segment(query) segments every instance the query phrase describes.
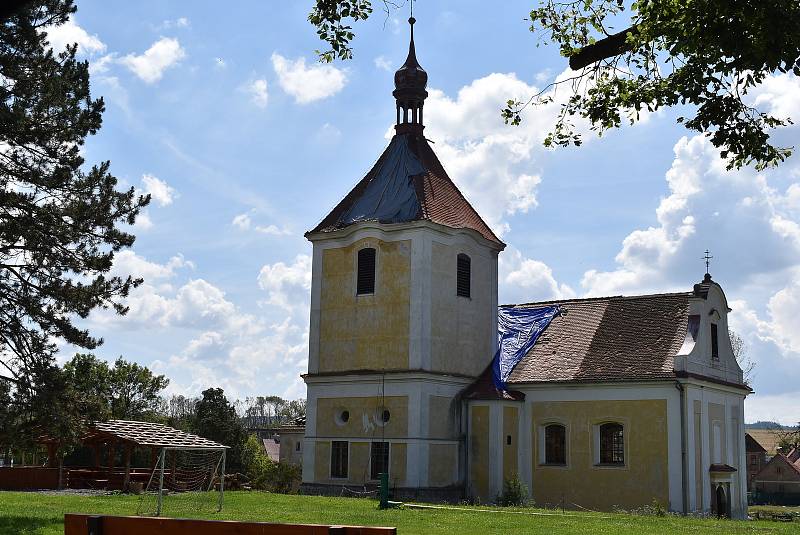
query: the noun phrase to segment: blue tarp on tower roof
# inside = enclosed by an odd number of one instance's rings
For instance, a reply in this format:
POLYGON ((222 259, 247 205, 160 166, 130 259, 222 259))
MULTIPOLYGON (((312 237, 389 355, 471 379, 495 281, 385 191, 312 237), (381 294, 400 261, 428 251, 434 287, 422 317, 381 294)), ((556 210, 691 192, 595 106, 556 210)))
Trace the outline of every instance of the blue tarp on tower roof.
POLYGON ((425 167, 409 147, 408 136, 396 135, 392 140, 380 165, 364 192, 346 212, 339 218, 338 222, 345 225, 360 221, 377 221, 383 223, 395 223, 415 220, 421 209, 412 178, 426 172, 425 167))
POLYGON ((548 306, 536 308, 514 307, 500 308, 498 312, 498 350, 494 358, 492 366, 494 383, 496 388, 503 391, 507 389, 506 381, 516 365, 534 345, 541 333, 545 330, 559 310, 559 306, 548 306))

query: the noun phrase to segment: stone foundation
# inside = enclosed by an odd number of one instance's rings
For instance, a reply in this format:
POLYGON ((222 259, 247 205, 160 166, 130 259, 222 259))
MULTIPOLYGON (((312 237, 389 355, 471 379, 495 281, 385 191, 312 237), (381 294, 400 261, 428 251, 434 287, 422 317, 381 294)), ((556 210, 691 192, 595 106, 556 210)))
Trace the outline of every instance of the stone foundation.
MULTIPOLYGON (((398 501, 434 503, 458 503, 465 498, 464 488, 460 486, 446 487, 406 488, 390 488, 389 496, 391 500, 398 501)), ((309 495, 378 498, 378 485, 372 484, 358 486, 352 485, 335 485, 311 483, 303 483, 300 488, 300 494, 309 495)))

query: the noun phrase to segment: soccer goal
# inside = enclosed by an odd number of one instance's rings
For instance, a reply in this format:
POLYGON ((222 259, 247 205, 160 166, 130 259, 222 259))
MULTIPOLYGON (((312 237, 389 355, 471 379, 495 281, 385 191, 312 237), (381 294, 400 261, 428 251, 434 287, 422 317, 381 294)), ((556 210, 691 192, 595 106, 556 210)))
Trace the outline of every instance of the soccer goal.
POLYGON ((147 485, 141 496, 137 513, 141 516, 159 516, 167 509, 176 512, 202 512, 221 511, 224 502, 226 448, 162 447, 147 485))

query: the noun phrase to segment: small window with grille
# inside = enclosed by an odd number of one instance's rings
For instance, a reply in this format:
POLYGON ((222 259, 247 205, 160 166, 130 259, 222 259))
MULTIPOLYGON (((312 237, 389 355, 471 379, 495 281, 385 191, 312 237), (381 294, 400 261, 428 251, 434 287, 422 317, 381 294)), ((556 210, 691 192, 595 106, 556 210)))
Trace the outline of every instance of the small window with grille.
POLYGON ((372 442, 370 456, 371 464, 371 479, 375 480, 379 479, 379 473, 388 473, 389 467, 389 442, 372 442))
POLYGON ((357 295, 375 294, 375 289, 376 253, 376 248, 364 248, 358 251, 357 266, 357 295))
POLYGON ((469 298, 471 297, 471 260, 469 256, 463 253, 457 255, 457 296, 469 298))
POLYGON ((545 437, 545 464, 562 465, 566 464, 566 429, 564 425, 556 424, 551 424, 544 427, 545 437))
POLYGON ((617 465, 624 465, 624 430, 622 425, 618 423, 607 423, 601 425, 599 429, 600 464, 617 465))
POLYGON ((712 360, 719 360, 718 334, 718 328, 717 324, 711 323, 711 342, 712 360))
POLYGON ((331 446, 331 478, 348 478, 348 441, 332 441, 331 446))

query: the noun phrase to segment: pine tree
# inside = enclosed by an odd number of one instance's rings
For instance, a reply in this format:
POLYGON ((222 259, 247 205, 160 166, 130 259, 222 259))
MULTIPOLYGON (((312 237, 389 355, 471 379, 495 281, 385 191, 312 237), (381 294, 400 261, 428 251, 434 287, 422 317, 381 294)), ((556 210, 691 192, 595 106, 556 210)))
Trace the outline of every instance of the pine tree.
POLYGON ((53 409, 69 407, 68 389, 54 358, 57 340, 90 350, 103 343, 76 323, 97 308, 110 308, 123 315, 127 310, 121 300, 142 280, 108 275, 116 252, 133 244, 135 237, 120 226, 133 224, 139 211, 150 199, 136 195, 133 188, 121 192, 107 161, 89 167, 80 152, 88 136, 96 134, 102 125, 103 98, 91 98, 88 62, 76 59, 77 44, 55 55, 47 41, 47 28, 64 24, 75 9, 72 0, 35 0, 0 22, 0 372, 0 378, 10 386, 11 409, 4 419, 13 421, 16 435, 25 430, 30 435, 45 428, 54 433, 73 434, 76 429, 66 413, 60 415, 53 409))

